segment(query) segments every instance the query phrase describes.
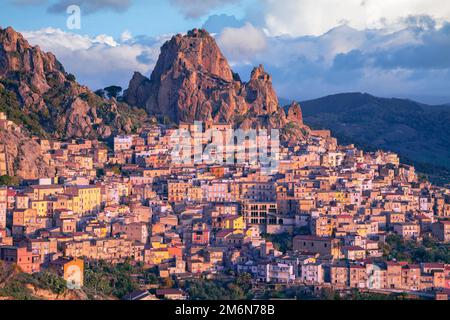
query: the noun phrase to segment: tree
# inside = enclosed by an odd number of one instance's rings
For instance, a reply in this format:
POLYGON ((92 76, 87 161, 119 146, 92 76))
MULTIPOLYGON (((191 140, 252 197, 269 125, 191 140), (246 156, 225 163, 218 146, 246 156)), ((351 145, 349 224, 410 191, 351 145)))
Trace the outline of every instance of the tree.
POLYGON ((97 96, 98 96, 102 98, 105 98, 106 97, 105 92, 105 90, 101 89, 99 89, 94 92, 97 96))
POLYGON ((66 78, 67 80, 71 82, 75 82, 76 81, 76 77, 72 74, 68 74, 66 78))
POLYGON ((33 275, 33 279, 35 280, 37 286, 43 289, 47 290, 51 290, 53 293, 60 294, 64 293, 67 287, 67 282, 61 277, 56 274, 46 271, 38 273, 37 273, 33 275))
POLYGON ((242 288, 246 291, 250 290, 252 287, 252 276, 248 273, 242 273, 244 274, 240 274, 236 279, 236 284, 242 288))
POLYGON ((7 175, 3 175, 5 176, 0 176, 0 185, 11 186, 18 186, 20 182, 20 178, 16 177, 9 176, 7 175))
POLYGON ((108 98, 110 99, 114 98, 117 99, 117 98, 122 91, 122 87, 113 85, 114 86, 111 86, 104 88, 104 90, 106 93, 108 98))

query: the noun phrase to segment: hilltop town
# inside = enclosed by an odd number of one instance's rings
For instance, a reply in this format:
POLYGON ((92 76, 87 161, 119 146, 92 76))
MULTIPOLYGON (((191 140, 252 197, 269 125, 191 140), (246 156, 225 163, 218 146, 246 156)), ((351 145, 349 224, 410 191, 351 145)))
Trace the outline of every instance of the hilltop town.
POLYGON ((329 130, 314 130, 304 125, 301 106, 294 102, 287 108, 281 107, 269 76, 261 65, 255 68, 245 83, 233 72, 211 36, 204 30, 193 30, 184 35, 176 35, 162 47, 160 58, 150 79, 136 73, 122 97, 105 97, 77 84, 53 56, 29 45, 20 34, 10 28, 0 31, 5 61, 0 72, 1 111, 0 118, 0 295, 17 298, 17 282, 11 286, 12 277, 18 274, 35 285, 52 288, 59 294, 68 290, 85 290, 79 296, 136 300, 166 299, 345 298, 354 295, 448 299, 450 284, 450 189, 433 185, 417 173, 413 166, 403 164, 397 155, 388 151, 365 152, 352 145, 340 145, 329 130), (254 144, 248 140, 235 144, 234 140, 223 139, 225 149, 232 155, 244 151, 241 161, 212 161, 203 155, 215 134, 237 130, 279 130, 279 135, 267 139, 267 151, 275 152, 276 166, 266 168, 252 156, 254 144), (180 131, 192 137, 199 147, 180 139, 180 131), (183 161, 174 161, 174 150, 186 151, 183 161))
MULTIPOLYGON (((309 136, 292 147, 281 147, 278 173, 271 175, 262 174, 258 164, 212 165, 199 164, 175 165, 171 162, 171 136, 175 128, 154 124, 144 128, 139 134, 114 136, 113 149, 98 140, 77 139, 64 142, 54 140, 36 139, 52 167, 56 169, 57 177, 23 181, 19 187, 0 187, 0 259, 7 263, 15 263, 23 272, 34 273, 47 269, 56 270, 68 280, 67 267, 80 261, 103 260, 113 264, 127 262, 157 269, 157 277, 179 279, 203 278, 219 279, 233 272, 237 276, 244 274, 250 275, 253 286, 276 284, 286 286, 306 285, 341 290, 352 288, 372 290, 378 292, 404 292, 443 293, 450 285, 450 264, 395 260, 390 252, 386 252, 385 243, 394 236, 401 241, 449 243, 450 239, 450 194, 448 189, 435 187, 425 181, 420 181, 413 167, 401 164, 396 154, 384 152, 366 153, 352 146, 339 146, 329 131, 311 131, 309 136), (287 247, 278 246, 277 238, 286 238, 287 247)), ((173 294, 175 298, 186 298, 186 292, 166 289, 160 295, 173 294)), ((0 124, 3 130, 17 130, 2 114, 0 124)), ((147 298, 153 295, 143 290, 134 298, 147 298)), ((227 126, 210 123, 208 127, 223 130, 227 126)), ((5 168, 3 159, 0 168, 5 168)))

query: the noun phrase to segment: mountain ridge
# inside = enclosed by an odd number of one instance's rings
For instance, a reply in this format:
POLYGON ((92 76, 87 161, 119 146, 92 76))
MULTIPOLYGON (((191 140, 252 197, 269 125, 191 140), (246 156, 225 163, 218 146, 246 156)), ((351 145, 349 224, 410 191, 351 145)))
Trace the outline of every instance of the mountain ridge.
POLYGON ((9 118, 19 124, 24 124, 28 130, 37 135, 63 139, 76 138, 107 138, 114 133, 131 132, 138 123, 143 114, 138 110, 134 110, 126 105, 113 100, 103 99, 92 92, 88 87, 78 84, 74 76, 66 72, 63 66, 51 52, 44 52, 37 46, 31 46, 25 38, 11 27, 0 29, 0 90, 3 95, 13 94, 16 101, 19 107, 14 109, 8 108, 0 111, 6 112, 9 118))
POLYGON ((381 98, 365 93, 342 93, 300 102, 302 109, 305 123, 315 129, 329 128, 335 136, 343 143, 353 143, 366 149, 382 149, 396 152, 405 160, 417 166, 422 172, 436 176, 436 181, 446 183, 450 181, 450 125, 450 108, 445 105, 429 105, 408 99, 390 98, 381 98))

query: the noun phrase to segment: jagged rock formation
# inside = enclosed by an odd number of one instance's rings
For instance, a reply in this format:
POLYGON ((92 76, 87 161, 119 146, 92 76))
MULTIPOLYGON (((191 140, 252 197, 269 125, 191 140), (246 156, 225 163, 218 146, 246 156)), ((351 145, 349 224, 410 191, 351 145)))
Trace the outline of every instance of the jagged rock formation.
POLYGON ((50 135, 56 138, 89 137, 106 137, 115 132, 129 132, 139 121, 142 117, 142 112, 136 112, 125 104, 106 100, 97 96, 86 87, 77 83, 74 76, 66 73, 63 67, 53 54, 44 52, 37 46, 32 46, 18 33, 10 27, 0 30, 0 79, 1 89, 14 93, 21 109, 7 111, 8 117, 14 118, 13 114, 19 111, 23 114, 17 120, 35 134, 50 135))
POLYGON ((23 133, 12 130, 0 129, 0 161, 2 161, 7 174, 11 176, 17 176, 24 179, 37 179, 43 177, 55 177, 55 170, 49 164, 49 160, 43 154, 40 145, 23 133))
POLYGON ((237 74, 233 73, 227 61, 221 52, 214 39, 204 30, 194 29, 184 36, 176 35, 162 47, 160 56, 150 79, 145 77, 139 73, 135 73, 125 94, 125 99, 129 104, 144 108, 151 114, 167 118, 174 123, 185 122, 192 122, 196 120, 209 120, 217 122, 232 123, 239 127, 249 128, 266 127, 282 128, 291 122, 300 129, 303 125, 300 106, 294 103, 287 113, 280 107, 276 93, 273 88, 271 76, 265 72, 263 66, 256 67, 251 74, 251 78, 247 83, 243 83, 237 74))

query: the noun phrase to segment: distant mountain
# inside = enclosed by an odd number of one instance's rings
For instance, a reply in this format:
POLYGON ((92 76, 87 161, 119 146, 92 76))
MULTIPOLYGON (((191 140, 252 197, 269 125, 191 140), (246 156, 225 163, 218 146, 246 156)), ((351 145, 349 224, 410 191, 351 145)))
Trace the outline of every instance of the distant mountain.
POLYGON ((77 83, 74 76, 67 73, 62 65, 53 54, 44 52, 38 46, 31 46, 23 36, 10 27, 4 29, 0 28, 0 111, 6 113, 9 119, 23 126, 33 133, 40 136, 50 136, 56 138, 87 138, 108 137, 115 133, 130 132, 140 124, 141 120, 145 118, 145 112, 114 100, 107 100, 95 94, 88 88, 77 83))
POLYGON ((450 182, 450 106, 446 105, 432 106, 405 99, 396 99, 380 98, 364 93, 344 93, 302 102, 301 103, 305 123, 313 128, 324 128, 332 130, 333 134, 343 143, 353 143, 367 149, 380 149, 389 150, 399 153, 403 160, 414 163, 420 171, 431 174, 431 178, 440 179, 446 182, 450 182))

